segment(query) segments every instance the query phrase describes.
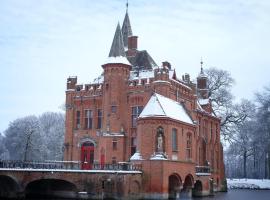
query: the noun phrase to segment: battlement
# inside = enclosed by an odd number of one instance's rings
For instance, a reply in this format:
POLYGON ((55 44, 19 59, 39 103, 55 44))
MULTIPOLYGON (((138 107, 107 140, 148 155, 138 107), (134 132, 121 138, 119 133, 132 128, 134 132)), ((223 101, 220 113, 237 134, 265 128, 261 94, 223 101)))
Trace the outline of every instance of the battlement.
POLYGON ((77 76, 69 76, 71 77, 67 78, 67 90, 70 90, 75 89, 75 85, 77 84, 77 76))

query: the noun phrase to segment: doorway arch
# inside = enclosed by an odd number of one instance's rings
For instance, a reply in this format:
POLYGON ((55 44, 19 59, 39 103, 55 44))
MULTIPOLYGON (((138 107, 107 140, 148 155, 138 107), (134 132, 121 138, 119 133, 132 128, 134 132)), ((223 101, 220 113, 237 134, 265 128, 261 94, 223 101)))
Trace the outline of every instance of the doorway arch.
POLYGON ((86 170, 91 170, 93 166, 94 160, 94 151, 95 147, 94 143, 90 141, 85 141, 87 142, 82 143, 81 148, 81 169, 86 170))
POLYGON ((193 196, 197 197, 202 196, 202 192, 203 188, 202 182, 199 180, 197 180, 194 185, 194 187, 192 191, 192 196, 193 196))

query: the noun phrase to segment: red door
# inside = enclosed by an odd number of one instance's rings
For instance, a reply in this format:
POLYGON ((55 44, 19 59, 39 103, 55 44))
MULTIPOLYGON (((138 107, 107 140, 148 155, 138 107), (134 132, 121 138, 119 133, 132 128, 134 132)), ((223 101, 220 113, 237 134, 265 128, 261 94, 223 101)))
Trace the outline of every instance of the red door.
POLYGON ((81 151, 81 168, 84 170, 88 170, 92 169, 94 158, 94 144, 90 142, 86 142, 82 144, 81 151))

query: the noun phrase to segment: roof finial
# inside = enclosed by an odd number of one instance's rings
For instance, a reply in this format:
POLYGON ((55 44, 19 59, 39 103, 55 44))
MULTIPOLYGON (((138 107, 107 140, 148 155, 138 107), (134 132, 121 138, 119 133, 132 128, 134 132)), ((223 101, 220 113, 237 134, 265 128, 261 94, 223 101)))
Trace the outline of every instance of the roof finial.
POLYGON ((128 0, 127 0, 126 7, 126 12, 128 12, 128 0))
POLYGON ((201 67, 201 73, 203 73, 203 61, 201 56, 201 63, 200 61, 201 67))

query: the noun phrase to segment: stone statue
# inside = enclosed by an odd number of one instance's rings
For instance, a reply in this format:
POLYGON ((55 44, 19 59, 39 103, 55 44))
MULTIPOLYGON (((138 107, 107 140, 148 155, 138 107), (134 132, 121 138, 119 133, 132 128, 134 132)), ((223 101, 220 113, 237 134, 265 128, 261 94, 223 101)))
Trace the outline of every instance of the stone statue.
POLYGON ((163 138, 161 133, 159 133, 157 140, 157 148, 158 152, 163 152, 163 138))

